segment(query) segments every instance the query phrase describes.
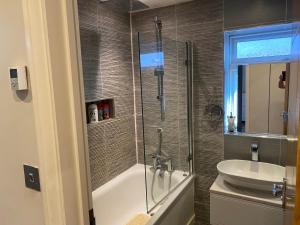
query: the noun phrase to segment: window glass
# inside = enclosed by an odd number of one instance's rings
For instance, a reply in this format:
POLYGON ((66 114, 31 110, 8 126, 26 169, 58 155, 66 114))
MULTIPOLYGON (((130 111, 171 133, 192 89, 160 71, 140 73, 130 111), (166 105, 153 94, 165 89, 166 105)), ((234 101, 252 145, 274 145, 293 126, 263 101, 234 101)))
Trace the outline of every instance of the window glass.
POLYGON ((241 41, 237 43, 237 59, 254 58, 266 57, 283 56, 287 56, 291 54, 292 44, 292 38, 290 37, 284 37, 282 38, 271 39, 259 40, 245 41, 241 41))
POLYGON ((142 54, 140 56, 140 63, 142 68, 156 67, 160 67, 164 65, 164 53, 162 52, 154 52, 150 53, 142 54))

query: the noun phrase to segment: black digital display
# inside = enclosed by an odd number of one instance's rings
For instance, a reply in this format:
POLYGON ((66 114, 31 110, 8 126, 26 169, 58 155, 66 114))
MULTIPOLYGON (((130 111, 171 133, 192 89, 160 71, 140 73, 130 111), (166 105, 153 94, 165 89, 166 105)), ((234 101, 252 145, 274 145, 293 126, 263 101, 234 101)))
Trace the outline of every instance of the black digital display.
POLYGON ((10 69, 10 78, 17 78, 17 69, 10 69))

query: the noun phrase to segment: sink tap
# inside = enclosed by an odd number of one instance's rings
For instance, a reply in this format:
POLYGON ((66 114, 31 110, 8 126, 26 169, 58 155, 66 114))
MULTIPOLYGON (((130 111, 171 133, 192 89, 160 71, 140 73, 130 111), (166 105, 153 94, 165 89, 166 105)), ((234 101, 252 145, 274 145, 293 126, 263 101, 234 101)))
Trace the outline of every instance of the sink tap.
POLYGON ((252 161, 256 161, 257 162, 259 158, 258 144, 257 143, 253 143, 253 145, 252 143, 250 148, 251 152, 251 157, 252 161))

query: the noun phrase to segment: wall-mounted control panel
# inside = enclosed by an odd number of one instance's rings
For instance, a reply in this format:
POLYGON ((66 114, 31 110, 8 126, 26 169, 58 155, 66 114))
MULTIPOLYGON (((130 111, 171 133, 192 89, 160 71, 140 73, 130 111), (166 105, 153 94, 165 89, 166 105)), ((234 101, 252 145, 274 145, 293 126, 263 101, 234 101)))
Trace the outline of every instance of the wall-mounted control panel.
POLYGON ((38 168, 28 165, 23 165, 24 170, 25 184, 26 187, 37 191, 41 191, 40 183, 39 172, 38 168))
POLYGON ((19 90, 26 90, 28 89, 27 76, 27 71, 25 66, 17 66, 15 67, 10 67, 9 69, 9 73, 10 79, 11 89, 16 91, 19 90))

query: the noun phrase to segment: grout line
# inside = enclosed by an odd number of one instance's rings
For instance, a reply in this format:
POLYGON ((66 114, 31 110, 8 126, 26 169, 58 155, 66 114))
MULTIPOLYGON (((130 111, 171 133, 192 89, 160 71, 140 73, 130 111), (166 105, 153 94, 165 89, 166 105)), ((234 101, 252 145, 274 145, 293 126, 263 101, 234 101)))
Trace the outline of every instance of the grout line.
POLYGON ((130 17, 130 26, 131 44, 131 57, 132 63, 131 61, 132 69, 132 74, 133 90, 134 110, 134 114, 135 132, 135 141, 136 159, 136 163, 138 163, 138 148, 137 131, 137 121, 136 104, 136 94, 135 77, 134 59, 133 40, 132 17, 132 13, 129 13, 130 17))

